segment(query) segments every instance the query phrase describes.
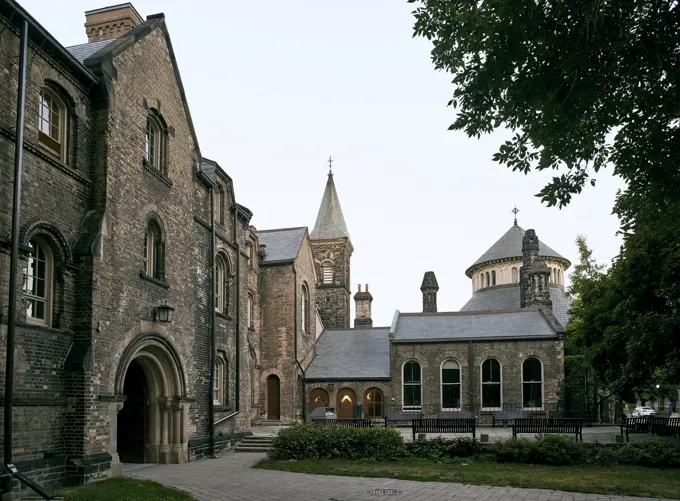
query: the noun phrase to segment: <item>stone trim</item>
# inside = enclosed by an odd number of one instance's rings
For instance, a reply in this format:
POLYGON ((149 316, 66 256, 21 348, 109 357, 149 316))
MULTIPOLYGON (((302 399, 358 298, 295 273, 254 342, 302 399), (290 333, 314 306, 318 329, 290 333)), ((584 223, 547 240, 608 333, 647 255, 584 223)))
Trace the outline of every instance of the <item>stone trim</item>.
POLYGON ((155 178, 159 180, 165 184, 169 188, 173 187, 173 183, 171 179, 157 169, 149 165, 145 158, 142 162, 145 171, 155 178))

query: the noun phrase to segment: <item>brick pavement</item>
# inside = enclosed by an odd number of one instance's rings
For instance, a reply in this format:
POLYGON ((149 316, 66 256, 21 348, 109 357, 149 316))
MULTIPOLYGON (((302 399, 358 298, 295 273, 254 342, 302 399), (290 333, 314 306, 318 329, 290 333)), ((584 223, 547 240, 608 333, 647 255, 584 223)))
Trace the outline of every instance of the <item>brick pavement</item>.
POLYGON ((642 501, 647 498, 595 495, 535 489, 477 486, 448 483, 405 481, 401 480, 315 475, 251 469, 254 463, 263 458, 264 454, 237 454, 231 453, 217 459, 210 459, 178 465, 146 465, 126 470, 125 474, 132 477, 150 480, 177 487, 190 493, 199 501, 352 501, 383 500, 406 501, 573 501, 642 501), (397 495, 377 496, 366 492, 373 489, 394 489, 402 493, 397 495))

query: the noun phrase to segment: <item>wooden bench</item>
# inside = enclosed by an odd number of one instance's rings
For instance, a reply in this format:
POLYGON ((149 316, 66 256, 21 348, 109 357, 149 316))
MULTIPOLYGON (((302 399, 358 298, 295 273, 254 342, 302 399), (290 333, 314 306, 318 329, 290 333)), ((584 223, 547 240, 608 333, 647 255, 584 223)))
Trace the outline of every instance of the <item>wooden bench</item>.
POLYGON ((669 416, 658 416, 649 416, 649 432, 659 436, 673 436, 677 434, 680 435, 680 418, 672 418, 669 416))
POLYGON ((629 440, 629 434, 634 433, 640 433, 645 434, 650 433, 650 421, 649 416, 645 417, 628 417, 621 425, 621 435, 625 435, 627 443, 629 440))
POLYGON ((410 425, 413 419, 421 419, 423 415, 422 411, 417 410, 411 411, 400 411, 396 411, 388 412, 385 417, 385 427, 393 425, 397 426, 401 423, 406 426, 410 425))
POLYGON ((574 418, 516 418, 512 427, 514 439, 519 433, 549 433, 574 434, 576 439, 582 441, 582 436, 583 420, 574 418))
POLYGON ((433 419, 429 418, 427 419, 413 419, 412 424, 413 440, 415 441, 417 433, 471 433, 474 441, 476 437, 476 422, 474 418, 451 418, 433 419))
POLYGON ((356 427, 360 428, 367 427, 372 427, 374 422, 370 419, 353 418, 355 419, 312 419, 312 424, 327 426, 356 427))
POLYGON ((514 421, 518 419, 529 418, 536 417, 536 418, 545 416, 545 413, 542 411, 494 411, 491 413, 492 419, 492 427, 495 428, 496 421, 500 421, 504 422, 514 421))
POLYGON ((442 411, 436 416, 440 419, 445 419, 454 418, 452 419, 461 418, 475 418, 475 413, 471 411, 442 411))

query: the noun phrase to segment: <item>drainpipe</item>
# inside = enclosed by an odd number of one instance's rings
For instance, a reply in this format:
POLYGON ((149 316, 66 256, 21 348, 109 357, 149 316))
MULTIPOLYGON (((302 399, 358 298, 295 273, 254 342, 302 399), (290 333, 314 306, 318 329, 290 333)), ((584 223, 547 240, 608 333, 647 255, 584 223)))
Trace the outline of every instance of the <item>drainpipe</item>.
POLYGON ((233 210, 233 217, 232 238, 236 248, 235 272, 236 274, 235 286, 236 290, 235 305, 236 314, 235 331, 235 410, 232 416, 238 415, 240 408, 240 312, 240 297, 241 299, 240 281, 241 246, 239 242, 237 234, 238 214, 238 209, 234 203, 233 210))
POLYGON ((214 197, 215 183, 199 168, 197 174, 205 184, 209 187, 210 197, 211 240, 210 245, 210 299, 208 303, 211 307, 210 338, 210 373, 208 407, 209 445, 211 457, 215 457, 215 429, 214 406, 214 388, 216 349, 216 322, 215 299, 215 257, 216 245, 215 222, 215 201, 214 197))
MULTIPOLYGON (((22 483, 30 488, 45 499, 55 499, 53 494, 25 477, 17 470, 12 461, 13 445, 12 421, 13 413, 13 388, 16 320, 17 284, 17 273, 19 250, 20 213, 23 170, 23 149, 25 116, 26 64, 28 45, 28 21, 24 18, 21 24, 20 41, 16 127, 14 184, 12 218, 9 284, 9 297, 7 329, 6 367, 4 405, 4 464, 8 471, 22 483)), ((14 500, 14 495, 11 477, 3 474, 0 491, 0 496, 3 501, 14 500)))
POLYGON ((473 360, 472 341, 469 341, 468 350, 468 375, 469 397, 469 405, 470 411, 473 411, 473 395, 474 391, 473 378, 473 360))
MULTIPOLYGON (((293 278, 294 276, 293 285, 294 313, 293 316, 294 324, 293 335, 294 357, 294 361, 299 365, 297 354, 297 342, 298 322, 297 317, 298 313, 297 278, 297 273, 296 264, 297 263, 293 262, 293 278)), ((304 423, 304 404, 302 407, 303 419, 304 423)), ((293 384, 297 384, 296 379, 293 384)), ((297 371, 294 365, 295 373, 297 371)))

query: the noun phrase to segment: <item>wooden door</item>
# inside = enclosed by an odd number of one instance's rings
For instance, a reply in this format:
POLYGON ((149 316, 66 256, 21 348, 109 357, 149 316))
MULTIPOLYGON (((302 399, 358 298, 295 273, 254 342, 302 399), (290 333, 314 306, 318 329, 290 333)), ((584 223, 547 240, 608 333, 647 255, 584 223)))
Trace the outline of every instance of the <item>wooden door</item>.
POLYGON ((280 381, 277 375, 271 375, 267 377, 267 420, 280 420, 280 381))
POLYGON ((351 419, 355 417, 355 413, 356 397, 354 391, 348 388, 338 391, 337 404, 337 419, 351 419))

